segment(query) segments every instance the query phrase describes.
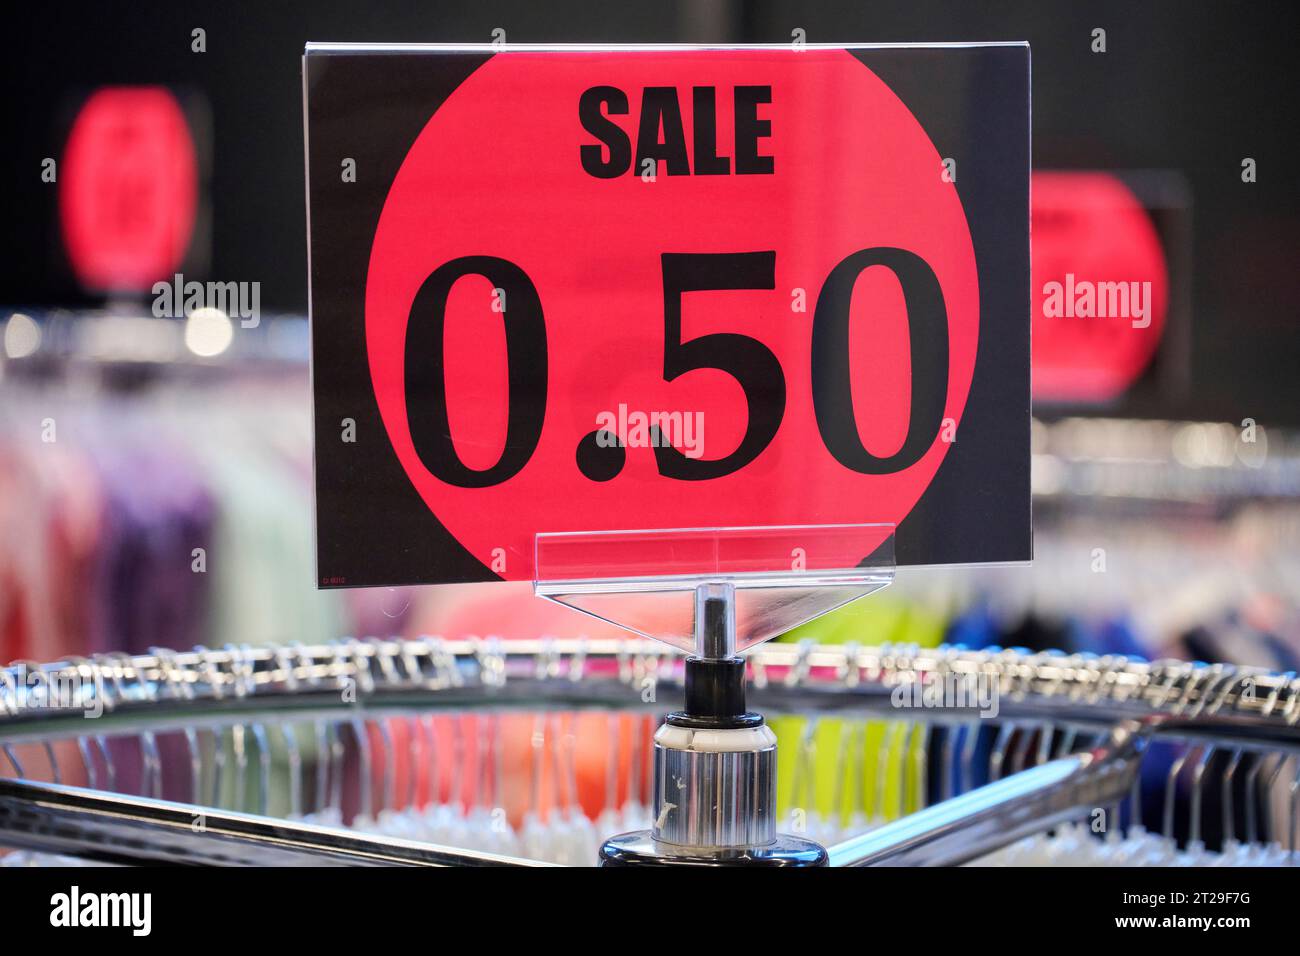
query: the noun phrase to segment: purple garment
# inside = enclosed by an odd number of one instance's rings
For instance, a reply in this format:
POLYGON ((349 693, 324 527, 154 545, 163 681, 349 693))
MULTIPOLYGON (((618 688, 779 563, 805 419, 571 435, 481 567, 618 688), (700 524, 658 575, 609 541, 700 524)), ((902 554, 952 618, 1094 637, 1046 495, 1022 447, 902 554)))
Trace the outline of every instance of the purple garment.
POLYGON ((187 648, 210 639, 205 629, 209 595, 207 574, 192 571, 193 548, 210 548, 217 511, 216 502, 180 442, 144 443, 119 436, 119 440, 95 442, 94 454, 105 492, 103 529, 94 591, 98 608, 92 619, 91 650, 145 653, 153 646, 187 648))

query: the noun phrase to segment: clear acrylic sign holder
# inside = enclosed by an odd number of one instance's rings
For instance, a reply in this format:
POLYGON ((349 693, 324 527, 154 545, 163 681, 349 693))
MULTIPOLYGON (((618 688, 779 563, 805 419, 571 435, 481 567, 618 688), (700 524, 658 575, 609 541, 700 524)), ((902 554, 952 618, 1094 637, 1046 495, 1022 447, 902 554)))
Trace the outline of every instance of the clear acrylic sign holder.
POLYGON ((874 523, 795 526, 546 533, 535 536, 535 594, 626 629, 687 651, 684 710, 670 714, 655 738, 654 824, 650 830, 614 837, 601 849, 601 865, 728 864, 825 865, 826 853, 818 844, 792 836, 778 836, 775 829, 775 736, 761 717, 745 708, 745 665, 740 652, 889 585, 894 578, 894 524, 874 523))

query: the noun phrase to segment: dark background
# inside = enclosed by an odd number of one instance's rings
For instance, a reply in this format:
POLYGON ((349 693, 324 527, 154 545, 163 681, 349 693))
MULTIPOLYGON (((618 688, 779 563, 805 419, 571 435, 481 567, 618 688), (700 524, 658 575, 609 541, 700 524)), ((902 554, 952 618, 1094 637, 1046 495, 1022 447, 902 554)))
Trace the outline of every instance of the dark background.
POLYGON ((61 154, 64 122, 81 95, 105 83, 162 83, 202 93, 211 107, 211 275, 261 281, 263 309, 303 312, 307 308, 300 61, 304 41, 489 42, 493 28, 504 28, 508 41, 691 41, 788 42, 795 27, 805 30, 809 42, 861 42, 1030 40, 1033 50, 1033 157, 1037 168, 1174 169, 1185 174, 1193 201, 1191 393, 1180 407, 1150 409, 1160 415, 1300 422, 1300 346, 1295 305, 1300 292, 1300 194, 1291 165, 1300 145, 1292 104, 1300 79, 1295 46, 1300 6, 1293 3, 1144 2, 1071 4, 1044 2, 721 2, 589 3, 538 2, 404 3, 382 0, 313 3, 53 3, 11 5, 5 12, 3 192, 5 263, 0 279, 0 305, 85 304, 59 254, 54 186, 40 182, 40 159, 61 154), (1092 28, 1106 28, 1108 53, 1090 52, 1092 28), (190 52, 190 29, 207 30, 207 53, 190 52), (1258 183, 1241 183, 1241 159, 1258 161, 1258 183))

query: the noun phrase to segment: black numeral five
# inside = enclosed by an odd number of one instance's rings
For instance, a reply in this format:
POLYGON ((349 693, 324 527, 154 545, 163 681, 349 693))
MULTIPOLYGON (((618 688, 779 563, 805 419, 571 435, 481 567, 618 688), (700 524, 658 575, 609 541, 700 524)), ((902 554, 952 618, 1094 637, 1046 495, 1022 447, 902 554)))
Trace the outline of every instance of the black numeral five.
POLYGON ((775 251, 749 253, 689 254, 664 253, 662 257, 665 325, 664 352, 664 379, 670 382, 688 371, 709 368, 721 370, 735 378, 744 392, 748 407, 748 426, 736 451, 721 459, 693 459, 664 444, 655 433, 655 452, 660 475, 681 480, 702 480, 726 476, 749 464, 773 441, 783 418, 786 404, 786 384, 779 361, 770 349, 755 339, 735 333, 716 333, 681 342, 682 297, 685 292, 775 288, 775 251))

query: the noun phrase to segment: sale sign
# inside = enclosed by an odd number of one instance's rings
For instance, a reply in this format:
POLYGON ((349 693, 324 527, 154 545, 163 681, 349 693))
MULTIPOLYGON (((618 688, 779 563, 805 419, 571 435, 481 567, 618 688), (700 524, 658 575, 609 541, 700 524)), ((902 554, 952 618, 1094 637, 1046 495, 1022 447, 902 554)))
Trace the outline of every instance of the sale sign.
POLYGON ((174 94, 164 87, 106 86, 95 91, 81 107, 68 135, 59 181, 62 230, 69 261, 80 283, 87 289, 114 292, 146 290, 180 266, 190 246, 199 212, 201 179, 198 152, 185 112, 174 94))
POLYGON ((321 587, 532 579, 538 533, 885 523, 898 526, 894 550, 900 565, 1029 559, 1029 48, 1011 45, 853 48, 488 48, 310 46, 304 61, 319 575, 321 587))
POLYGON ((1117 398, 1142 375, 1156 352, 1164 331, 1170 291, 1165 256, 1155 225, 1134 192, 1118 177, 1103 172, 1037 172, 1033 177, 1033 339, 1034 397, 1051 403, 1107 403, 1117 398))

